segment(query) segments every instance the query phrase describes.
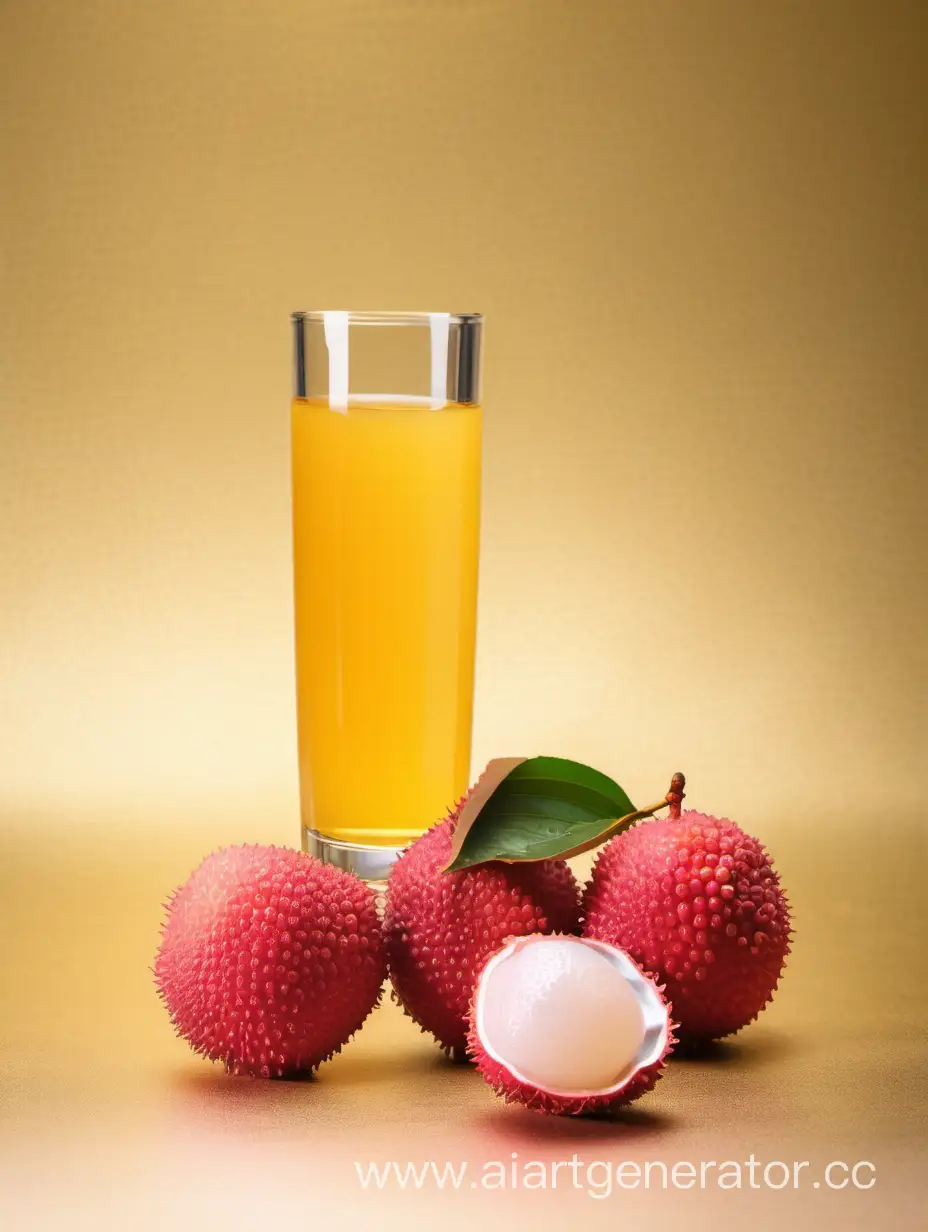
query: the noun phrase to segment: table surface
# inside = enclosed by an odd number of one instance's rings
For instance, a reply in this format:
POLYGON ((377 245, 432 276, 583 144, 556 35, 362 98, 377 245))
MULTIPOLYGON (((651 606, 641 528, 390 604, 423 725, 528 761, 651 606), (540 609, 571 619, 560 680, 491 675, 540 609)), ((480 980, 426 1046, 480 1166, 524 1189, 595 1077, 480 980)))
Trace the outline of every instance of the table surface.
POLYGON ((613 1121, 554 1118, 503 1105, 470 1067, 453 1064, 386 998, 359 1034, 313 1081, 275 1082, 229 1078, 174 1037, 149 974, 165 900, 206 852, 228 841, 288 841, 293 835, 277 821, 228 814, 191 816, 175 809, 121 818, 47 815, 12 818, 1 834, 0 917, 3 921, 1 1183, 11 1229, 238 1229, 257 1225, 338 1229, 511 1227, 517 1218, 534 1227, 618 1227, 646 1217, 650 1227, 716 1228, 720 1218, 751 1221, 753 1228, 913 1228, 924 1225, 924 1099, 923 830, 901 824, 823 823, 811 817, 780 830, 770 845, 795 907, 796 945, 776 1001, 756 1024, 699 1057, 673 1060, 658 1088, 613 1121), (760 1163, 809 1161, 796 1188, 755 1188, 745 1167, 741 1189, 697 1187, 664 1189, 656 1166, 648 1189, 621 1188, 610 1179, 618 1162, 747 1162, 752 1154, 760 1163), (431 1161, 469 1167, 460 1189, 362 1188, 354 1164, 431 1161), (873 1163, 876 1183, 867 1190, 823 1184, 830 1161, 873 1163), (512 1164, 529 1183, 530 1160, 545 1163, 547 1188, 511 1188, 512 1164), (578 1164, 554 1172, 549 1165, 577 1157, 578 1164))

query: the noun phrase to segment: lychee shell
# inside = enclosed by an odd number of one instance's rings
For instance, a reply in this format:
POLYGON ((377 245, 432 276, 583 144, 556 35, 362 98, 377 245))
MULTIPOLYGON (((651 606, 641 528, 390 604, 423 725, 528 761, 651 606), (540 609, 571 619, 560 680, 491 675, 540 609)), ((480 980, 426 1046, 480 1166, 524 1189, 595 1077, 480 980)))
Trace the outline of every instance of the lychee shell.
POLYGON ((463 1058, 467 1043, 467 1016, 476 976, 483 963, 508 937, 551 932, 579 932, 579 886, 565 861, 553 860, 512 864, 493 862, 451 873, 440 872, 449 858, 457 810, 413 842, 393 867, 387 889, 384 929, 389 973, 397 999, 411 1018, 446 1050, 463 1058))
POLYGON ((386 967, 374 893, 356 877, 295 850, 270 846, 248 845, 222 849, 208 856, 170 900, 154 971, 157 985, 177 1032, 200 1054, 223 1063, 230 1073, 282 1078, 311 1070, 335 1053, 354 1034, 378 1001, 386 967))
POLYGON ((679 819, 647 820, 612 840, 600 853, 584 896, 584 934, 618 945, 666 987, 681 1040, 712 1040, 733 1033, 755 1019, 774 994, 789 949, 790 923, 787 901, 764 846, 733 822, 687 810, 679 819))

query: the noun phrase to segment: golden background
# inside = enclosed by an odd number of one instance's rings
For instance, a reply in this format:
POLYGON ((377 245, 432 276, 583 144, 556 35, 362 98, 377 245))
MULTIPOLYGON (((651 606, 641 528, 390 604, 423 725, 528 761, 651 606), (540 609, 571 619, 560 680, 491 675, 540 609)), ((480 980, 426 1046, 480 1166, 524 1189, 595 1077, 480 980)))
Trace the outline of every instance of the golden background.
POLYGON ((0 5, 0 688, 3 1159, 13 1228, 232 1228, 288 1216, 291 1227, 509 1226, 518 1215, 538 1226, 750 1219, 754 1226, 916 1227, 923 1092, 924 627, 925 13, 920 0, 788 2, 580 0, 270 0, 254 3, 10 0, 0 5), (391 1006, 312 1085, 228 1082, 174 1041, 148 975, 164 898, 209 848, 236 840, 298 841, 288 516, 289 310, 300 307, 478 310, 487 314, 485 488, 474 761, 543 751, 581 758, 615 775, 638 801, 661 795, 674 768, 688 771, 691 805, 732 816, 769 842, 796 906, 798 946, 776 1003, 759 1024, 700 1062, 677 1062, 655 1093, 617 1125, 575 1125, 502 1109, 469 1070, 451 1069, 391 1006), (577 1193, 362 1194, 352 1159, 504 1158, 742 1158, 874 1160, 879 1182, 870 1192, 624 1193, 601 1203, 577 1193))

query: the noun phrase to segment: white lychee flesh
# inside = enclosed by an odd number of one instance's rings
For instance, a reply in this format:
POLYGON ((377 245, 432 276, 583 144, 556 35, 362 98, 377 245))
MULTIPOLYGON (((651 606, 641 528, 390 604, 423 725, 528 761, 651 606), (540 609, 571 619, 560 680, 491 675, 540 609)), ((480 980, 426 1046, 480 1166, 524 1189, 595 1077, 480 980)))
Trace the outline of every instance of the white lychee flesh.
POLYGON ((614 947, 574 936, 532 937, 532 944, 510 943, 489 961, 480 978, 475 1007, 475 1026, 484 1048, 521 1081, 551 1092, 602 1092, 622 1085, 661 1055, 666 1043, 667 1017, 662 1002, 632 960, 614 947))

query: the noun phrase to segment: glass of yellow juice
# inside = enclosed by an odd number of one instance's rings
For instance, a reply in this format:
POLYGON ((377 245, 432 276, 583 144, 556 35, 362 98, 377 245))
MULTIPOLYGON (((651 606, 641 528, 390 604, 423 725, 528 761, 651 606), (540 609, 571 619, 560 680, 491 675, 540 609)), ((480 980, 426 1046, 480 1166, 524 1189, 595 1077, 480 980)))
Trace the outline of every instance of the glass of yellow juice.
POLYGON ((417 313, 294 312, 294 395, 292 407, 292 487, 298 742, 303 848, 313 854, 373 881, 384 877, 401 849, 441 817, 466 792, 470 779, 481 481, 480 365, 483 322, 479 314, 417 313))

